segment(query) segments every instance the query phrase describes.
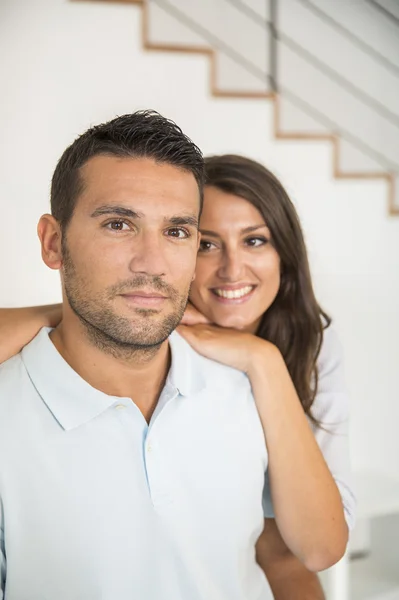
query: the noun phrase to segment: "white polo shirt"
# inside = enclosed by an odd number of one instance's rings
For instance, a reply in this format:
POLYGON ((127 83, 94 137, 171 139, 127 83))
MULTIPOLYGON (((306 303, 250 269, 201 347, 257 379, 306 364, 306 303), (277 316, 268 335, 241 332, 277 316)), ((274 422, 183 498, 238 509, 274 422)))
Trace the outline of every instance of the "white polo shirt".
POLYGON ((0 366, 0 591, 0 599, 13 600, 263 600, 269 597, 267 580, 255 560, 254 545, 263 528, 262 493, 267 465, 267 454, 262 428, 247 378, 242 373, 201 357, 177 334, 171 335, 172 367, 156 410, 148 425, 131 398, 111 397, 91 387, 61 358, 44 329, 20 354, 0 366))

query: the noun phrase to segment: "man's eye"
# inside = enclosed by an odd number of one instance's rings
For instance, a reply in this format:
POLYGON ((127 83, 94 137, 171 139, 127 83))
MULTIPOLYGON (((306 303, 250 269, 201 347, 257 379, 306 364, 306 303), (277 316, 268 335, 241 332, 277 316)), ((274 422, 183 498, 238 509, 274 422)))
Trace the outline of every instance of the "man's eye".
POLYGON ((208 241, 203 240, 200 242, 199 251, 200 252, 207 252, 211 250, 214 246, 214 244, 208 241))
POLYGON ((177 227, 173 228, 171 228, 167 230, 167 235, 174 238, 180 239, 184 239, 190 237, 190 235, 189 231, 183 228, 177 227))
POLYGON ((109 222, 104 226, 108 229, 119 232, 120 231, 126 231, 129 229, 129 225, 125 221, 119 220, 114 220, 109 222))

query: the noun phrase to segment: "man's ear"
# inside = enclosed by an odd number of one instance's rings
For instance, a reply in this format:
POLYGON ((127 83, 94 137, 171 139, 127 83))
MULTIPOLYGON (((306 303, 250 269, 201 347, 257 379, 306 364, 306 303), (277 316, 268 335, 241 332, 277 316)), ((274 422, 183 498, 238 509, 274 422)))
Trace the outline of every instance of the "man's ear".
POLYGON ((62 267, 62 253, 61 246, 62 236, 60 227, 58 222, 51 214, 44 214, 40 219, 38 224, 37 231, 41 244, 42 254, 42 258, 45 264, 51 269, 58 270, 62 267))

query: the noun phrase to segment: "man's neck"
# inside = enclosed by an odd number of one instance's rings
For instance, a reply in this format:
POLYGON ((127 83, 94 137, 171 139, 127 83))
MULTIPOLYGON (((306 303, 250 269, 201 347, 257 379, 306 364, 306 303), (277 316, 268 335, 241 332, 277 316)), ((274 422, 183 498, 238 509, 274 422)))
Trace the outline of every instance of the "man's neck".
POLYGON ((170 353, 168 341, 163 342, 160 346, 152 349, 122 348, 120 353, 116 352, 114 347, 109 353, 105 348, 99 347, 93 343, 84 326, 75 315, 69 315, 64 318, 56 329, 51 332, 50 337, 57 350, 71 367, 85 380, 95 388, 111 396, 128 397, 132 399, 148 423, 155 408, 164 385, 170 364, 170 353))

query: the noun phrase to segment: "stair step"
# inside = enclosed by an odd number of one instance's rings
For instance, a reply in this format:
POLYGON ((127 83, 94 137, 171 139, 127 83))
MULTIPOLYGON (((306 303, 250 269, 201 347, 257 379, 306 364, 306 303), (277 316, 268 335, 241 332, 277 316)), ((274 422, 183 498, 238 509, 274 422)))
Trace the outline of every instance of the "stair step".
POLYGON ((267 74, 269 66, 267 30, 261 20, 257 21, 250 17, 251 11, 240 10, 226 0, 220 0, 216 3, 210 0, 204 0, 200 3, 177 0, 155 0, 148 3, 148 15, 147 22, 149 44, 159 47, 203 51, 214 51, 215 59, 213 76, 215 89, 231 93, 237 91, 240 95, 245 92, 257 94, 272 92, 267 74), (249 38, 251 43, 246 43, 249 38))

